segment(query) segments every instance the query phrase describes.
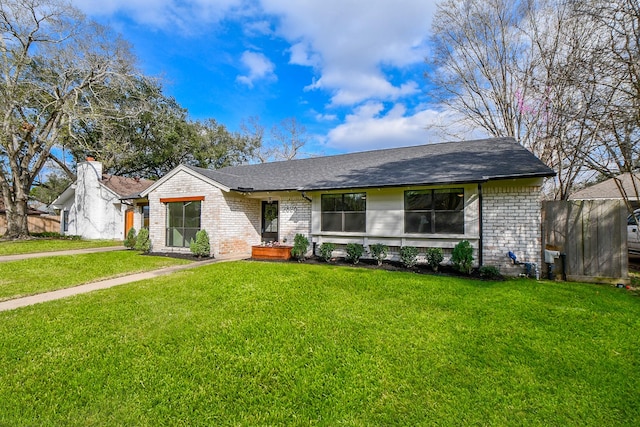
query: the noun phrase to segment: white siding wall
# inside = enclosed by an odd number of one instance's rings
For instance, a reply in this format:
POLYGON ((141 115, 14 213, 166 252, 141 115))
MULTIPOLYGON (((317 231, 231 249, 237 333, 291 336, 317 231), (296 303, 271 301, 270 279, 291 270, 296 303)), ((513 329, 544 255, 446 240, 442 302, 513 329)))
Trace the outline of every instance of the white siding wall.
MULTIPOLYGON (((477 252, 479 236, 478 198, 477 185, 473 184, 462 185, 433 187, 406 187, 402 188, 337 191, 333 193, 362 192, 367 193, 366 233, 349 233, 327 232, 321 231, 321 193, 313 193, 312 239, 318 246, 325 242, 329 242, 341 245, 352 243, 362 243, 366 248, 371 244, 382 243, 396 250, 403 246, 414 246, 420 248, 438 247, 443 248, 447 259, 452 248, 462 240, 468 240, 477 252), (442 234, 434 235, 408 234, 404 233, 404 191, 433 188, 464 188, 465 198, 465 234, 442 234)), ((389 257, 389 259, 398 259, 397 253, 389 257)), ((342 254, 339 250, 338 255, 342 254)))
MULTIPOLYGON (((494 181, 483 185, 483 264, 499 267, 503 274, 517 274, 523 271, 523 266, 512 266, 506 252, 513 250, 521 261, 540 263, 541 243, 541 180, 537 179, 494 181)), ((404 191, 409 190, 438 187, 419 187, 388 189, 349 190, 341 192, 367 192, 367 225, 365 233, 338 233, 321 231, 321 193, 313 193, 313 214, 311 232, 312 239, 318 245, 328 241, 342 246, 348 243, 362 243, 365 247, 374 243, 383 243, 396 250, 403 246, 414 246, 420 248, 439 247, 444 249, 446 262, 450 256, 451 250, 460 240, 468 240, 474 248, 474 259, 477 266, 479 259, 480 231, 478 186, 475 184, 463 185, 465 192, 465 233, 458 235, 424 235, 404 233, 404 191)), ((449 188, 461 186, 447 186, 438 188, 449 188)), ((337 255, 345 255, 338 250, 337 255)), ((397 255, 389 258, 397 259, 397 255)))
POLYGON ((260 240, 259 228, 260 208, 259 200, 250 199, 237 193, 227 193, 196 176, 185 171, 181 171, 152 191, 148 196, 150 208, 150 233, 152 244, 152 250, 156 252, 189 252, 189 248, 166 247, 165 243, 166 233, 166 205, 160 202, 161 198, 187 197, 204 196, 201 207, 201 228, 206 230, 210 238, 211 248, 213 256, 228 254, 249 253, 251 244, 258 244, 260 240))

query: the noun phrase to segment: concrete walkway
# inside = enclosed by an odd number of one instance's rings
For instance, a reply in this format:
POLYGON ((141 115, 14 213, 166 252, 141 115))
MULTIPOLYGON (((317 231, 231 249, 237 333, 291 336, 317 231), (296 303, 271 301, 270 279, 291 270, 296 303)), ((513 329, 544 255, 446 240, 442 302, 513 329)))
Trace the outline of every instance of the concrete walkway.
MULTIPOLYGON (((95 290, 104 289, 133 282, 150 279, 183 270, 190 269, 219 262, 235 261, 249 258, 251 255, 235 255, 237 256, 222 257, 204 261, 195 262, 185 265, 167 267, 147 272, 133 274, 72 287, 20 298, 0 302, 0 312, 49 301, 65 298, 71 296, 90 292, 95 290)), ((65 251, 65 254, 70 255, 75 251, 65 251)), ((50 256, 46 254, 40 254, 43 256, 50 256)), ((64 255, 61 253, 55 253, 59 255, 64 255)), ((89 252, 79 252, 82 253, 91 253, 89 252)))
POLYGON ((121 250, 127 250, 122 246, 107 246, 109 247, 88 248, 82 249, 48 252, 29 253, 25 254, 9 255, 0 256, 0 262, 4 262, 28 259, 45 257, 60 256, 75 255, 91 253, 105 252, 121 250))

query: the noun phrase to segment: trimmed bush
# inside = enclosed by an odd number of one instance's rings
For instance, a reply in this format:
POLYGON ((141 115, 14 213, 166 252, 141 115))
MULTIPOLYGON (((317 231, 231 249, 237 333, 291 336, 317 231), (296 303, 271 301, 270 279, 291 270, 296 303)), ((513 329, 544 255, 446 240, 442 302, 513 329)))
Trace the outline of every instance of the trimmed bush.
POLYGON ((124 246, 129 249, 134 249, 136 244, 137 237, 137 233, 135 229, 133 227, 129 229, 129 230, 124 241, 124 246))
POLYGON ((494 266, 485 265, 485 266, 480 267, 479 272, 480 276, 484 279, 491 280, 499 280, 503 279, 503 277, 500 272, 498 268, 494 266))
POLYGON ((149 237, 149 232, 147 228, 142 228, 138 234, 134 248, 145 253, 149 253, 151 249, 151 243, 149 237))
POLYGON ((433 271, 437 272, 440 264, 444 259, 443 250, 440 248, 428 248, 426 252, 426 256, 427 262, 433 271))
POLYGON ((417 263, 417 257, 420 251, 416 247, 412 246, 404 246, 400 248, 400 256, 402 264, 406 266, 404 267, 410 268, 414 267, 417 263))
POLYGON ((453 250, 451 260, 457 270, 465 274, 470 274, 472 266, 473 260, 473 249, 468 241, 464 240, 456 245, 453 250))
POLYGON ((353 263, 354 265, 357 264, 364 253, 364 245, 357 243, 350 243, 346 245, 347 260, 353 263))
POLYGON ((320 253, 320 257, 326 262, 330 262, 332 255, 332 253, 335 249, 335 244, 326 242, 321 245, 319 249, 320 253))
POLYGON ((388 246, 381 244, 377 244, 369 245, 369 249, 374 259, 376 259, 378 266, 381 266, 383 261, 387 256, 388 252, 388 246))
POLYGON ((195 241, 193 239, 190 243, 190 249, 193 254, 199 258, 204 257, 210 256, 210 243, 209 239, 208 234, 205 229, 197 231, 195 241))
POLYGON ((309 241, 307 237, 301 234, 296 234, 294 238, 294 243, 293 247, 291 251, 292 256, 299 261, 304 261, 309 245, 309 241))

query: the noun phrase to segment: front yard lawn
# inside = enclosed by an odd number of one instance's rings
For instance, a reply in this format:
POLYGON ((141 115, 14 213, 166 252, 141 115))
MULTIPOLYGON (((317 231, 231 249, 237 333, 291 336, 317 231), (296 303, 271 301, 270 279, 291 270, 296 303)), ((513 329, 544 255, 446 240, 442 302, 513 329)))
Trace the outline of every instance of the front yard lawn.
POLYGON ((146 281, 7 312, 0 313, 0 425, 134 425, 138 426, 299 425, 408 425, 640 425, 640 299, 627 291, 606 286, 523 280, 492 282, 355 268, 281 263, 234 262, 210 265, 146 281))
POLYGON ((115 246, 121 246, 124 244, 120 241, 108 240, 78 240, 50 238, 52 239, 39 238, 30 240, 8 240, 0 241, 0 256, 44 252, 71 250, 115 246))
POLYGON ((117 251, 66 256, 47 257, 0 263, 0 301, 16 298, 78 285, 108 278, 148 271, 172 265, 187 263, 187 261, 163 257, 149 256, 144 256, 134 251, 117 251))

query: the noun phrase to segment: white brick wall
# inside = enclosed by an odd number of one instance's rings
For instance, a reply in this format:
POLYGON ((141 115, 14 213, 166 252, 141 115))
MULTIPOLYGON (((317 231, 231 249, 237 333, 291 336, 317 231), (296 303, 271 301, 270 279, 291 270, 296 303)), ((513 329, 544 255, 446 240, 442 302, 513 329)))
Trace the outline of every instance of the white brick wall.
POLYGON ((287 244, 292 245, 296 234, 301 234, 307 237, 311 243, 310 232, 311 234, 311 202, 304 199, 297 193, 293 193, 295 194, 282 197, 279 203, 279 238, 281 242, 286 239, 287 244))
POLYGON ((206 230, 210 238, 211 248, 213 256, 235 253, 250 253, 250 245, 260 243, 260 201, 231 192, 227 193, 197 177, 184 171, 180 171, 149 194, 150 216, 150 233, 152 244, 152 250, 156 252, 189 252, 189 248, 165 247, 166 231, 166 205, 160 202, 161 198, 204 196, 201 208, 201 228, 206 230))
POLYGON ((539 186, 488 186, 483 189, 483 264, 499 267, 503 274, 511 274, 520 272, 521 267, 514 268, 507 255, 508 251, 513 251, 517 256, 519 261, 536 262, 540 268, 541 258, 541 195, 539 186))

